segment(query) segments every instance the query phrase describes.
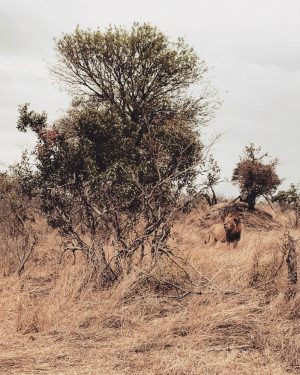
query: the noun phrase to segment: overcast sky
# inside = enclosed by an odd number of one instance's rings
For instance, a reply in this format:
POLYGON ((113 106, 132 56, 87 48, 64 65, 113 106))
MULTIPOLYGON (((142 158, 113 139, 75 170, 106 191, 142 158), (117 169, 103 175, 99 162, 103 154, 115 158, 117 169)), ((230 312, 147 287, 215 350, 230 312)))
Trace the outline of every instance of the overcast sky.
MULTIPOLYGON (((33 135, 18 134, 16 130, 17 106, 28 101, 34 110, 45 110, 52 120, 61 115, 68 106, 69 98, 50 77, 48 68, 55 60, 53 37, 60 37, 62 32, 72 32, 76 26, 105 29, 109 24, 130 26, 133 21, 149 22, 157 26, 173 39, 181 35, 192 45, 200 57, 205 60, 209 68, 209 76, 223 102, 222 106, 215 119, 205 131, 207 139, 217 133, 226 132, 215 148, 215 155, 222 169, 222 176, 230 178, 234 166, 238 160, 244 146, 252 142, 279 159, 280 163, 278 171, 281 177, 285 178, 285 187, 291 182, 300 182, 298 167, 300 160, 299 142, 300 138, 300 0, 292 0, 146 0, 0 0, 0 164, 7 165, 19 160, 22 150, 33 145, 33 135)), ((235 194, 235 190, 228 184, 223 184, 218 190, 227 194, 235 194)))

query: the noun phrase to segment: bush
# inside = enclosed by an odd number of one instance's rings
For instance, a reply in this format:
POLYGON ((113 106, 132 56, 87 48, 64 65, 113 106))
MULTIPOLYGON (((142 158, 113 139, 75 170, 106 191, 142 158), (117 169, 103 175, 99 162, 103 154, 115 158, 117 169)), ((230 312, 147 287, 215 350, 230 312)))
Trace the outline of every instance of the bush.
POLYGON ((147 251, 153 265, 161 255, 175 261, 167 243, 176 215, 185 205, 181 197, 184 192, 192 196, 195 192, 195 180, 204 162, 203 145, 199 136, 199 125, 206 123, 212 113, 212 97, 206 91, 198 98, 190 96, 190 86, 199 82, 206 70, 204 63, 182 39, 173 44, 156 28, 146 24, 141 25, 135 24, 130 31, 120 28, 110 28, 104 33, 76 29, 74 34, 65 35, 57 42, 58 64, 53 71, 60 79, 68 84, 73 93, 73 103, 67 114, 52 125, 48 125, 46 113, 38 114, 30 110, 27 104, 21 107, 18 127, 20 131, 32 130, 36 133, 38 141, 34 152, 36 159, 36 170, 34 178, 34 189, 41 198, 43 211, 47 214, 48 220, 67 240, 67 248, 82 250, 100 275, 102 280, 111 282, 132 268, 134 254, 139 254, 142 261, 147 251))
POLYGON ((295 222, 294 224, 297 228, 299 221, 300 199, 300 197, 299 188, 295 186, 297 185, 291 184, 289 189, 285 191, 283 190, 279 191, 272 199, 272 201, 279 204, 282 210, 290 209, 294 211, 295 215, 295 222))
POLYGON ((21 178, 20 171, 22 169, 24 178, 29 166, 27 156, 23 154, 23 158, 20 164, 10 168, 10 170, 4 173, 0 173, 0 229, 2 241, 1 243, 2 261, 2 272, 6 275, 16 271, 20 274, 24 269, 25 265, 38 241, 38 235, 34 228, 35 218, 37 211, 38 203, 27 194, 25 183, 25 179, 21 178))
POLYGON ((268 157, 267 153, 260 156, 261 149, 260 147, 256 148, 252 143, 250 146, 245 146, 245 155, 238 163, 233 172, 232 182, 239 187, 241 195, 240 196, 240 200, 247 203, 249 210, 254 210, 257 198, 262 196, 268 199, 268 196, 275 192, 281 181, 276 172, 276 167, 278 163, 277 159, 266 162, 263 161, 268 157))

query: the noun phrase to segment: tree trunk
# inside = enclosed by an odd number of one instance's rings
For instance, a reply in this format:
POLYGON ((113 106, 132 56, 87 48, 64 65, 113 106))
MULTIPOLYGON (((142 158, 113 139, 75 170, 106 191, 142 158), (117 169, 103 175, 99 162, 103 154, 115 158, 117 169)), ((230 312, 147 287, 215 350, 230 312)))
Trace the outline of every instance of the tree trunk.
POLYGON ((212 194, 212 200, 211 198, 212 205, 216 205, 218 203, 217 198, 217 197, 213 188, 214 187, 210 187, 212 194))
POLYGON ((257 197, 250 195, 252 196, 248 196, 247 198, 248 208, 249 211, 253 211, 255 210, 256 198, 257 197))
POLYGON ((99 266, 100 276, 104 282, 104 284, 109 283, 116 281, 117 277, 113 270, 111 266, 108 262, 106 258, 104 249, 101 245, 99 248, 99 254, 100 258, 98 268, 99 266))

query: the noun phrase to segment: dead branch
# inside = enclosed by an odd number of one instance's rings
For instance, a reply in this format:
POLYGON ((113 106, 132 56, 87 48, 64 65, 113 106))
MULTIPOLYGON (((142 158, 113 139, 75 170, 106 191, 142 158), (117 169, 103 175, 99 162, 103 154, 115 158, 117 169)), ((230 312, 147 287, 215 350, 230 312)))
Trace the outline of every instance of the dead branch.
POLYGON ((38 241, 38 235, 35 234, 33 235, 34 239, 26 255, 24 252, 23 259, 21 261, 20 265, 17 272, 18 274, 19 277, 24 270, 25 266, 25 265, 28 260, 30 256, 33 251, 34 247, 37 245, 38 241))
POLYGON ((263 195, 263 196, 272 210, 276 213, 276 211, 272 205, 269 199, 266 195, 263 195))
POLYGON ((288 253, 286 261, 287 262, 288 272, 288 279, 289 283, 293 285, 297 284, 297 255, 295 242, 293 238, 288 233, 286 238, 286 242, 285 246, 287 247, 288 253))
POLYGON ((283 236, 282 249, 283 253, 287 256, 286 259, 287 266, 288 270, 288 283, 291 285, 296 285, 297 283, 297 257, 296 244, 296 240, 293 239, 288 230, 286 230, 283 236))
POLYGON ((61 255, 60 259, 59 264, 61 264, 64 256, 67 251, 71 251, 73 254, 73 265, 74 265, 76 261, 76 257, 75 253, 78 249, 78 251, 82 251, 82 248, 80 247, 65 247, 61 255))

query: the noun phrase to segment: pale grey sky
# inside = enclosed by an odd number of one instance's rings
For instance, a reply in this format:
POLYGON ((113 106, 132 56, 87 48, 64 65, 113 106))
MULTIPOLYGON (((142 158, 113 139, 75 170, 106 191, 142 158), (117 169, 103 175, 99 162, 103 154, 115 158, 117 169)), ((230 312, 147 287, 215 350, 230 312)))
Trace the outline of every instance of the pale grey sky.
MULTIPOLYGON (((68 96, 53 83, 48 71, 48 66, 55 61, 53 37, 59 37, 62 32, 72 32, 78 23, 82 28, 105 28, 110 24, 130 26, 134 21, 150 22, 158 27, 172 38, 183 36, 206 62, 209 67, 209 75, 224 103, 215 119, 205 131, 207 139, 220 132, 227 131, 215 148, 215 155, 222 168, 222 175, 229 178, 244 146, 250 142, 260 145, 273 156, 278 157, 280 162, 278 173, 286 180, 285 185, 291 182, 300 182, 298 167, 300 160, 300 150, 298 144, 300 136, 300 0, 151 0, 9 0, 0 0, 0 163, 7 165, 19 160, 22 151, 33 144, 33 135, 18 134, 16 130, 17 106, 29 101, 34 110, 46 110, 52 120, 64 112, 69 102, 68 96)), ((219 190, 229 194, 236 193, 229 184, 223 184, 219 190)))

